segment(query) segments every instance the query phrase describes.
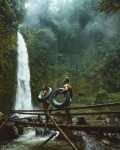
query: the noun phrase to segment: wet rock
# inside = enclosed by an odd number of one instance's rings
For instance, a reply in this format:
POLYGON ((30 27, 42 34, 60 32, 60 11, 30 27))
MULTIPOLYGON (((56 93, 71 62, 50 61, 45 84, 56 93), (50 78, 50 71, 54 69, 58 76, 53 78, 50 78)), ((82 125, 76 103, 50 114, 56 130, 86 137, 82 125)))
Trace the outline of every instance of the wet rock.
MULTIPOLYGON (((77 134, 73 134, 75 133, 72 131, 67 130, 63 130, 63 131, 72 142, 78 150, 84 150, 85 148, 85 142, 82 136, 77 134)), ((60 135, 56 138, 56 140, 61 141, 66 141, 62 134, 58 134, 60 135)))
POLYGON ((85 141, 82 136, 75 139, 77 140, 73 142, 77 149, 80 150, 85 150, 86 143, 85 142, 85 141))
MULTIPOLYGON (((119 116, 113 115, 109 115, 105 118, 104 123, 105 124, 109 126, 112 125, 116 126, 120 125, 120 121, 118 117, 119 116)), ((104 136, 111 141, 120 141, 120 134, 118 133, 104 133, 104 136)))
POLYGON ((39 128, 35 130, 36 136, 47 136, 51 134, 53 132, 51 130, 47 129, 48 130, 40 129, 39 128))
POLYGON ((109 115, 105 118, 104 123, 104 124, 111 125, 120 125, 120 119, 115 115, 109 115))
POLYGON ((17 126, 18 131, 19 135, 22 135, 23 133, 23 126, 17 126))
POLYGON ((104 118, 100 115, 95 119, 98 120, 104 120, 104 118))
POLYGON ((0 130, 0 141, 5 140, 14 139, 18 137, 19 137, 19 133, 17 127, 13 124, 15 123, 9 122, 5 124, 0 130))
POLYGON ((89 125, 86 121, 84 117, 77 117, 72 119, 74 124, 79 125, 89 125))
POLYGON ((115 141, 110 139, 106 137, 105 136, 102 140, 102 143, 111 147, 118 149, 120 149, 120 141, 115 141))

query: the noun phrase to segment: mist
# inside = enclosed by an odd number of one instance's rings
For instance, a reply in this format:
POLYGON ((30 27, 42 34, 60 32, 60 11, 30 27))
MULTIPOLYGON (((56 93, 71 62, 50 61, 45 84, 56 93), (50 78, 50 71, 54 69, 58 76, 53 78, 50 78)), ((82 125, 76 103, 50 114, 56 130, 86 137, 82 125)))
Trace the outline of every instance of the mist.
POLYGON ((104 33, 105 36, 109 38, 110 37, 115 36, 116 32, 117 34, 118 25, 117 27, 118 18, 114 15, 108 16, 104 14, 99 13, 96 11, 95 11, 94 7, 96 3, 96 0, 79 0, 81 1, 75 0, 36 0, 35 2, 32 0, 28 0, 25 5, 26 11, 25 22, 27 22, 28 26, 33 28, 37 25, 35 24, 41 23, 40 20, 40 18, 44 19, 49 18, 57 25, 56 20, 58 20, 61 25, 59 28, 63 28, 68 32, 75 32, 77 29, 78 31, 81 26, 82 28, 82 29, 87 36, 96 33, 94 32, 99 32, 104 33), (75 9, 79 11, 75 13, 75 9), (50 17, 51 15, 51 19, 50 17))
MULTIPOLYGON (((98 1, 99 0, 36 0, 35 2, 32 0, 28 0, 25 5, 26 9, 26 13, 25 22, 27 28, 30 28, 34 30, 35 28, 48 30, 48 32, 53 32, 50 34, 53 34, 54 38, 56 38, 57 43, 53 43, 57 46, 56 51, 66 53, 72 54, 68 57, 72 59, 72 55, 77 55, 80 59, 81 57, 81 52, 83 55, 83 51, 90 45, 92 45, 94 50, 95 48, 97 52, 96 44, 97 46, 99 42, 104 42, 106 40, 113 42, 113 46, 115 44, 112 39, 116 38, 119 32, 119 26, 120 22, 118 17, 115 15, 107 15, 103 13, 101 13, 95 10, 95 7, 98 1), (69 41, 69 45, 68 43, 67 41, 69 41)), ((76 62, 80 61, 75 58, 76 62)), ((48 37, 43 37, 46 38, 48 37)))
MULTIPOLYGON (((41 64, 48 65, 52 69, 49 77, 46 75, 47 80, 51 83, 50 76, 54 77, 54 82, 53 86, 60 85, 60 81, 64 76, 68 76, 72 79, 72 83, 76 82, 78 79, 81 84, 75 85, 76 92, 80 90, 79 89, 85 93, 89 93, 97 91, 102 81, 106 89, 111 90, 113 85, 111 86, 111 82, 107 81, 103 72, 106 68, 105 64, 109 63, 109 55, 113 55, 112 54, 114 50, 116 56, 116 50, 119 45, 119 40, 120 22, 119 17, 115 14, 110 14, 101 13, 96 10, 96 5, 99 0, 36 0, 35 2, 32 0, 28 0, 25 5, 26 13, 24 25, 28 32, 25 34, 29 42, 31 38, 31 43, 29 43, 29 49, 31 60, 31 67, 35 67, 35 63, 39 64, 36 68, 42 65, 41 64), (84 86, 82 85, 84 80, 84 86)), ((108 68, 108 72, 110 72, 109 67, 108 68)))

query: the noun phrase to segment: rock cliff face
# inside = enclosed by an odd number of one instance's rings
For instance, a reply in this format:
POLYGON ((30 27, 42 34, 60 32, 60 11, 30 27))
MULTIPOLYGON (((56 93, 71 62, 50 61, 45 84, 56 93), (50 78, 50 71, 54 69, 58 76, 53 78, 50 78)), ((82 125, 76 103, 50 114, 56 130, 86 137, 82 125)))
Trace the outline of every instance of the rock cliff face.
POLYGON ((16 76, 16 59, 17 55, 16 46, 17 48, 16 39, 16 29, 5 21, 4 16, 0 14, 0 111, 3 112, 7 112, 9 109, 11 103, 14 98, 15 94, 16 76))

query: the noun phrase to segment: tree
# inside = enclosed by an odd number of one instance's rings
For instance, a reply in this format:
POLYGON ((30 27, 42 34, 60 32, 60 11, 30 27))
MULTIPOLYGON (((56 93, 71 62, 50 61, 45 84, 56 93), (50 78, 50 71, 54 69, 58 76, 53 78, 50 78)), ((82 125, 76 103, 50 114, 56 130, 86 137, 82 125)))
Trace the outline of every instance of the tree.
POLYGON ((8 0, 8 2, 11 8, 13 9, 16 16, 17 25, 18 24, 19 24, 24 21, 25 11, 25 4, 26 0, 8 0))
POLYGON ((119 91, 120 89, 120 52, 119 48, 117 49, 115 49, 107 54, 105 61, 105 64, 103 68, 102 67, 102 72, 103 74, 106 78, 105 83, 107 84, 108 88, 111 92, 119 91))
POLYGON ((120 11, 120 1, 118 0, 101 0, 97 3, 96 8, 99 12, 112 13, 116 13, 120 11))
POLYGON ((14 11, 10 6, 7 0, 2 0, 0 3, 0 11, 1 17, 3 17, 5 21, 9 24, 11 24, 16 20, 16 16, 14 11))
POLYGON ((18 0, 20 1, 16 0, 12 1, 14 0, 3 0, 1 1, 0 2, 0 11, 1 17, 3 17, 6 23, 12 25, 10 26, 15 25, 19 26, 17 25, 20 24, 22 21, 23 23, 25 11, 25 7, 24 6, 25 0, 18 0))

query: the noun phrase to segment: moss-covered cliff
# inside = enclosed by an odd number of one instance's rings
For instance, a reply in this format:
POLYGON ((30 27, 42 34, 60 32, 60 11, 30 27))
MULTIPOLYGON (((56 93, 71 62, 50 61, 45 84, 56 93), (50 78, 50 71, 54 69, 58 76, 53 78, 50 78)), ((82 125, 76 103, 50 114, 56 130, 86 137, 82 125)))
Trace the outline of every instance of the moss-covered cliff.
POLYGON ((10 0, 1 0, 0 3, 0 111, 6 112, 8 111, 11 104, 15 99, 16 83, 16 78, 17 54, 17 29, 19 24, 23 21, 24 17, 25 10, 24 7, 25 0, 14 0, 16 1, 10 0))
POLYGON ((14 98, 15 94, 16 78, 16 58, 17 54, 16 49, 17 46, 16 41, 16 30, 12 23, 13 22, 15 18, 14 19, 15 15, 14 12, 11 8, 6 1, 2 1, 0 5, 0 10, 3 10, 1 11, 0 12, 0 111, 6 112, 9 108, 11 103, 14 98), (4 10, 4 14, 3 12, 4 10))
POLYGON ((14 97, 15 92, 16 78, 16 54, 17 56, 16 49, 16 30, 5 23, 1 16, 0 18, 0 110, 4 111, 9 108, 10 105, 14 97))

